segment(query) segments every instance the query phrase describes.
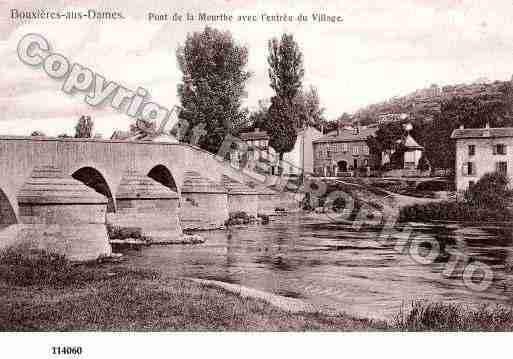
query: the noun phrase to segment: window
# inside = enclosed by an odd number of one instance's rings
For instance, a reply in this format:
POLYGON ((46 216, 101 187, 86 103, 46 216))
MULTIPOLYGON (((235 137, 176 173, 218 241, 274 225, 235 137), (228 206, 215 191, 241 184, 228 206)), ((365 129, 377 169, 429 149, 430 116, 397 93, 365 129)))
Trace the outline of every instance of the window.
POLYGON ((505 155, 506 153, 506 145, 504 144, 495 144, 493 147, 493 154, 496 155, 505 155))
POLYGON ((365 155, 369 155, 369 148, 368 146, 364 146, 363 148, 363 152, 365 155))
POLYGON ((503 174, 507 174, 507 162, 505 162, 501 161, 496 163, 496 171, 503 174))
POLYGON ((475 145, 468 145, 468 155, 470 156, 474 156, 475 154, 475 145))
POLYGON ((342 146, 342 151, 344 152, 348 152, 349 148, 348 149, 348 145, 347 143, 343 143, 342 146))
POLYGON ((359 151, 358 150, 358 146, 354 146, 353 149, 353 155, 357 155, 359 151))
POLYGON ((472 162, 465 162, 463 168, 463 174, 469 176, 477 175, 476 174, 476 167, 474 163, 472 162))

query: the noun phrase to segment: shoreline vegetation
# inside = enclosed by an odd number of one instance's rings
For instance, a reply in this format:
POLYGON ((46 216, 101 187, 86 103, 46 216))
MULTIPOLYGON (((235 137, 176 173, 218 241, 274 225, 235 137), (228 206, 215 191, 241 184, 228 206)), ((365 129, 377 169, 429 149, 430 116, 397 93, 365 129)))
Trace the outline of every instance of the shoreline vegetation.
POLYGON ((509 186, 509 179, 503 174, 495 172, 485 174, 481 179, 462 194, 462 198, 449 201, 448 200, 421 204, 421 203, 401 207, 399 211, 399 222, 418 222, 438 220, 445 221, 460 221, 465 222, 472 221, 476 222, 483 221, 504 221, 513 219, 513 214, 511 210, 511 200, 513 193, 509 186))
POLYGON ((513 309, 497 306, 485 306, 474 308, 453 304, 418 301, 406 306, 389 322, 362 318, 343 313, 325 313, 306 304, 295 303, 299 300, 225 283, 183 278, 163 278, 157 272, 132 268, 127 264, 112 264, 105 260, 78 264, 71 263, 61 256, 19 247, 4 250, 0 255, 0 304, 4 310, 0 314, 0 329, 4 331, 28 331, 129 330, 146 331, 153 330, 188 331, 374 331, 431 331, 435 330, 496 331, 513 330, 513 309), (295 308, 289 308, 292 300, 295 308))

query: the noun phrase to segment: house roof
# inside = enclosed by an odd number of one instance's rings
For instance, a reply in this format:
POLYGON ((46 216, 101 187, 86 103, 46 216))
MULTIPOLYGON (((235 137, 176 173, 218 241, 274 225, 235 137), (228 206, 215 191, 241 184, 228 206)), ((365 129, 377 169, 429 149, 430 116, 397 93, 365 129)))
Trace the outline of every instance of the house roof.
POLYGON ((256 140, 269 139, 269 136, 266 131, 255 131, 251 132, 241 133, 240 136, 242 140, 256 140))
POLYGON ((501 128, 482 128, 460 129, 455 129, 452 133, 451 138, 454 139, 477 138, 494 138, 509 137, 513 137, 513 127, 505 127, 501 128))
POLYGON ((338 142, 358 142, 365 141, 376 132, 377 128, 365 128, 360 130, 357 135, 354 130, 348 130, 344 129, 340 131, 338 135, 334 134, 329 134, 318 139, 313 141, 315 143, 338 142))
POLYGON ((404 139, 402 142, 403 146, 404 146, 409 149, 423 149, 423 146, 422 146, 416 142, 410 134, 408 134, 404 139))

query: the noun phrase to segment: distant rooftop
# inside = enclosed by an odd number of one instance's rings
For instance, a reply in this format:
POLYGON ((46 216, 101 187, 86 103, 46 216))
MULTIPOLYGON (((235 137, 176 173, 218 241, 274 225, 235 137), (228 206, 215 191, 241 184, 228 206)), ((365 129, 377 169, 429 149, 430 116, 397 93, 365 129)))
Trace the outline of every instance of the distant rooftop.
POLYGON ((513 127, 505 127, 501 128, 483 128, 455 129, 452 133, 451 138, 454 139, 477 138, 494 138, 513 137, 513 127))
POLYGON ((338 135, 335 131, 312 142, 316 143, 339 142, 352 142, 365 141, 376 132, 377 128, 361 128, 358 133, 353 129, 350 130, 346 129, 341 129, 338 135))
POLYGON ((401 141, 404 146, 408 149, 423 149, 423 146, 422 146, 416 142, 414 138, 409 134, 401 141))
POLYGON ((255 129, 255 131, 242 133, 240 134, 240 138, 243 140, 262 140, 269 139, 269 136, 266 131, 258 130, 260 129, 255 129))

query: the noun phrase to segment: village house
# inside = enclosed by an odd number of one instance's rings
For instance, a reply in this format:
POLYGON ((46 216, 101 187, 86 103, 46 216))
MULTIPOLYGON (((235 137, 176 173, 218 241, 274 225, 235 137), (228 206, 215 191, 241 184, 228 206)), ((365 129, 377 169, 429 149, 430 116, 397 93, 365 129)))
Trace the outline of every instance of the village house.
POLYGON ((342 129, 335 133, 320 138, 313 141, 314 153, 314 174, 323 177, 346 176, 354 174, 354 172, 360 169, 366 171, 372 166, 370 150, 367 144, 367 138, 375 133, 376 128, 355 128, 351 130, 342 129))
MULTIPOLYGON (((402 156, 402 169, 407 170, 415 170, 418 168, 419 162, 424 150, 423 146, 419 145, 415 139, 408 133, 408 134, 401 139, 397 141, 403 153, 402 156)), ((382 164, 386 163, 390 161, 389 155, 385 151, 382 155, 382 164)))
POLYGON ((251 132, 242 133, 239 138, 248 145, 247 151, 234 151, 231 155, 232 165, 236 167, 243 161, 243 157, 247 156, 246 168, 255 172, 272 175, 283 175, 293 177, 297 177, 303 175, 303 173, 313 173, 314 162, 313 149, 313 141, 318 138, 322 137, 322 133, 313 127, 308 127, 298 132, 296 142, 293 149, 289 152, 284 154, 282 163, 280 165, 279 155, 269 144, 269 137, 268 133, 257 128, 251 132))
POLYGON ((510 180, 513 180, 513 139, 513 128, 491 128, 487 124, 485 128, 472 128, 466 129, 462 127, 453 131, 451 138, 455 140, 456 151, 455 174, 456 190, 464 190, 476 183, 485 173, 492 172, 497 172, 504 173, 510 180))

